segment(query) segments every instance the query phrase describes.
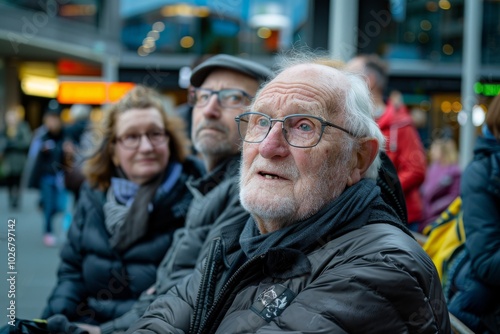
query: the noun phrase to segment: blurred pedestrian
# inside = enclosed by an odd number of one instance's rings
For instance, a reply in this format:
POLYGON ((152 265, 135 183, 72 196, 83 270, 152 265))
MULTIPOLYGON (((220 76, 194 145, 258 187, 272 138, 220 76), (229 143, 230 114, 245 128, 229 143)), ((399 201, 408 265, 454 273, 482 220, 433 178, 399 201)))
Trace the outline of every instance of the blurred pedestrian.
POLYGON ((474 157, 462 174, 461 185, 461 192, 463 216, 463 222, 466 236, 465 245, 465 251, 466 259, 454 277, 448 276, 447 286, 449 291, 452 295, 449 304, 449 311, 476 333, 500 333, 500 175, 500 94, 494 98, 489 107, 486 116, 486 121, 482 129, 483 135, 477 138, 474 150, 474 157))
POLYGON ((373 54, 358 56, 349 61, 346 67, 348 70, 360 73, 364 75, 370 89, 374 102, 373 115, 383 134, 386 139, 385 151, 395 166, 405 195, 408 217, 408 226, 413 231, 417 231, 422 217, 422 201, 420 193, 420 187, 424 181, 426 172, 426 158, 422 143, 411 117, 403 102, 401 93, 396 91, 391 94, 391 99, 384 99, 384 92, 388 81, 387 64, 379 56, 373 54))
POLYGON ((427 169, 425 180, 421 187, 423 206, 423 214, 419 229, 419 233, 429 224, 435 220, 460 194, 460 184, 461 170, 458 164, 458 151, 455 142, 452 138, 436 138, 431 144, 429 153, 430 163, 427 169))
POLYGON ((90 105, 79 104, 75 104, 70 107, 70 113, 71 123, 65 126, 65 132, 66 138, 70 140, 74 143, 79 144, 82 136, 88 129, 90 122, 90 114, 92 109, 90 105))
POLYGON ((64 156, 63 147, 64 137, 62 121, 58 109, 54 109, 48 108, 45 112, 43 118, 43 126, 37 130, 29 150, 33 153, 33 166, 30 172, 28 187, 40 189, 40 202, 43 213, 44 221, 44 232, 43 241, 45 245, 51 247, 56 245, 56 239, 53 229, 53 220, 56 213, 64 211, 65 201, 65 192, 62 172, 64 164, 64 156))
POLYGON ((66 160, 64 168, 64 183, 66 188, 73 193, 74 200, 75 204, 78 201, 79 191, 84 180, 84 176, 82 170, 82 166, 84 158, 83 153, 84 148, 82 144, 83 137, 86 132, 90 130, 90 118, 91 105, 75 104, 70 107, 70 115, 72 120, 71 124, 65 126, 65 141, 64 145, 65 159, 66 160))
POLYGON ((8 109, 5 115, 5 127, 0 132, 0 176, 4 181, 8 189, 9 202, 8 204, 10 209, 14 209, 18 208, 20 199, 21 189, 20 183, 23 170, 26 160, 32 134, 29 126, 27 122, 23 120, 24 114, 24 108, 21 106, 16 106, 8 109))

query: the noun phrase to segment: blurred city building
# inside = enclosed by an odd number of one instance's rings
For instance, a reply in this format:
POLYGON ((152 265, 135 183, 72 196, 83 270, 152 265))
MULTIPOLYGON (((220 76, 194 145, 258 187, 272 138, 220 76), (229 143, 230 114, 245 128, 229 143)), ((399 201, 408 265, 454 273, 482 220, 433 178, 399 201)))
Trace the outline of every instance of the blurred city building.
POLYGON ((342 59, 360 53, 377 53, 389 62, 390 74, 389 89, 402 92, 404 102, 409 105, 425 145, 442 132, 451 131, 455 139, 459 140, 459 112, 463 109, 462 88, 466 1, 480 1, 482 5, 480 44, 480 63, 474 88, 478 98, 472 120, 479 130, 489 101, 500 89, 500 3, 496 0, 203 0, 174 1, 170 0, 0 0, 0 115, 8 106, 20 103, 25 107, 27 120, 33 128, 40 124, 42 111, 51 99, 58 99, 63 109, 68 110, 72 103, 92 104, 94 118, 99 117, 100 106, 115 100, 134 84, 139 83, 159 89, 173 106, 186 102, 185 90, 189 76, 189 65, 199 56, 205 54, 226 53, 246 56, 270 66, 275 62, 277 51, 306 45, 327 52, 335 48, 340 54, 332 53, 342 59))

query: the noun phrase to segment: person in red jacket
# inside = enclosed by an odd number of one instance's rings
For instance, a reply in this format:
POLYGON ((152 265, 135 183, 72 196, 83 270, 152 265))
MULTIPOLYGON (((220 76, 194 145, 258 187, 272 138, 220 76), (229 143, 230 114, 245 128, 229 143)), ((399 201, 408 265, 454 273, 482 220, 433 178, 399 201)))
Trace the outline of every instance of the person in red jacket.
POLYGON ((388 80, 387 75, 387 65, 376 55, 360 55, 347 62, 347 68, 352 71, 363 73, 371 91, 375 107, 373 113, 375 119, 386 139, 386 153, 395 165, 404 193, 407 207, 409 228, 414 231, 418 231, 418 225, 422 217, 422 201, 419 189, 424 181, 426 172, 426 158, 424 149, 420 138, 407 108, 403 103, 400 92, 394 92, 388 100, 384 100, 384 92, 388 80))

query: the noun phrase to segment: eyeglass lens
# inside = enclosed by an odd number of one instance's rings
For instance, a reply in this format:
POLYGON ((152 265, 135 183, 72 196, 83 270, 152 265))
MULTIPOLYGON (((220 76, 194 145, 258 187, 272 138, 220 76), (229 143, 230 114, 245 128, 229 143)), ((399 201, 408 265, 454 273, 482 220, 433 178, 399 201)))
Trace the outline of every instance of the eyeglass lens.
POLYGON ((253 143, 257 143, 261 142, 265 139, 272 127, 272 122, 282 122, 283 126, 283 134, 288 143, 293 146, 302 147, 308 147, 315 146, 319 141, 322 135, 323 127, 320 120, 313 117, 303 116, 289 116, 281 120, 272 120, 266 115, 255 113, 248 113, 240 116, 239 127, 240 134, 244 141, 253 143))
POLYGON ((240 107, 248 103, 249 99, 244 92, 239 90, 233 89, 226 89, 218 91, 215 91, 207 89, 197 88, 194 92, 194 105, 200 107, 206 106, 209 100, 210 100, 211 96, 215 94, 221 107, 229 108, 233 108, 240 107))
POLYGON ((147 137, 152 146, 156 146, 161 144, 165 142, 166 137, 166 133, 163 131, 155 131, 151 132, 142 134, 136 133, 127 134, 119 138, 120 142, 126 147, 129 148, 134 149, 140 146, 141 138, 142 140, 143 135, 147 137))

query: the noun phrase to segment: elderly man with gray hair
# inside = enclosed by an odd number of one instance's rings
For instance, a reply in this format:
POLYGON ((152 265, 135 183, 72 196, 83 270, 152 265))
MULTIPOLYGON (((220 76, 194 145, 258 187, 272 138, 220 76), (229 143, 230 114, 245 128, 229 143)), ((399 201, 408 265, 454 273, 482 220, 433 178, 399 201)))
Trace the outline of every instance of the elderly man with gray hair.
POLYGON ((223 229, 218 237, 207 240, 206 250, 193 273, 152 304, 142 319, 129 329, 129 333, 265 333, 285 332, 304 333, 450 333, 450 322, 438 275, 432 262, 412 236, 392 207, 385 203, 375 180, 380 163, 379 152, 384 146, 383 136, 371 116, 372 104, 366 84, 358 75, 302 59, 300 63, 290 63, 272 80, 259 91, 248 111, 236 117, 243 143, 240 173, 240 201, 251 216, 246 222, 223 229))

